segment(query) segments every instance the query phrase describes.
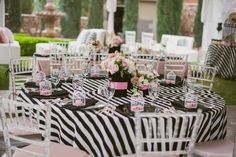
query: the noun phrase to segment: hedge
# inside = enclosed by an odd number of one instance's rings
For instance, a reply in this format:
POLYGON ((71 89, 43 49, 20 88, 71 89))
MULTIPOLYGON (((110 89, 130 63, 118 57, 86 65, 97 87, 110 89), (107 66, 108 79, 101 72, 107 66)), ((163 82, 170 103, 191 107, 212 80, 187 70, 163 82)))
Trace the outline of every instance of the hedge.
POLYGON ((21 56, 32 56, 34 53, 36 48, 36 44, 39 43, 58 42, 62 42, 71 41, 70 39, 59 39, 51 38, 37 37, 33 37, 28 35, 20 34, 14 34, 15 40, 18 41, 21 47, 21 56))

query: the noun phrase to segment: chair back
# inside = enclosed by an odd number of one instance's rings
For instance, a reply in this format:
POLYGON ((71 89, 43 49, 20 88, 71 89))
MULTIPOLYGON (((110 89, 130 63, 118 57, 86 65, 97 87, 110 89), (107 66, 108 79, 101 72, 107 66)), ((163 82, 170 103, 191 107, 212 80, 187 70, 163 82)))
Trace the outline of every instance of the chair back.
POLYGON ((153 43, 153 37, 154 37, 153 33, 142 32, 141 42, 144 47, 146 47, 151 48, 151 47, 153 43))
POLYGON ((0 113, 1 111, 1 120, 3 128, 3 130, 4 140, 7 146, 7 151, 6 153, 7 157, 12 157, 11 153, 16 151, 20 151, 31 154, 33 156, 50 157, 50 126, 51 118, 50 120, 51 110, 50 105, 45 106, 41 106, 34 104, 25 103, 7 99, 2 99, 1 102, 0 113), (23 148, 18 148, 11 145, 11 140, 17 140, 17 141, 29 144, 33 144, 37 146, 41 147, 45 149, 42 154, 38 152, 34 152, 32 151, 26 150, 23 148), (36 133, 40 134, 44 137, 44 141, 39 141, 31 139, 28 139, 24 137, 17 135, 13 134, 11 131, 15 129, 20 130, 20 131, 36 133), (46 122, 44 123, 41 122, 46 122))
POLYGON ((49 49, 50 53, 67 53, 68 51, 68 47, 69 43, 67 42, 50 42, 49 45, 49 49))
POLYGON ((131 45, 136 43, 136 32, 134 31, 125 31, 125 41, 127 45, 131 45))
POLYGON ((11 59, 9 67, 10 71, 10 89, 12 93, 12 94, 16 94, 16 90, 22 87, 26 81, 27 81, 28 77, 32 76, 32 74, 34 70, 34 59, 32 58, 22 58, 18 59, 11 59))
POLYGON ((158 60, 142 59, 133 59, 133 60, 135 63, 137 70, 144 71, 151 71, 155 70, 157 73, 158 69, 158 64, 159 64, 158 60))
POLYGON ((216 69, 217 68, 208 66, 202 65, 189 65, 188 68, 188 72, 187 79, 193 81, 193 85, 196 87, 207 88, 205 89, 212 90, 215 77, 216 73, 216 69))
POLYGON ((175 155, 186 154, 191 151, 195 141, 196 137, 197 130, 199 125, 200 114, 198 113, 171 114, 169 113, 136 113, 135 118, 136 116, 136 152, 140 157, 144 154, 167 155, 175 155))
POLYGON ((173 71, 176 75, 182 77, 180 78, 184 78, 187 67, 187 63, 188 55, 183 55, 173 54, 169 54, 165 59, 165 78, 169 72, 173 71))

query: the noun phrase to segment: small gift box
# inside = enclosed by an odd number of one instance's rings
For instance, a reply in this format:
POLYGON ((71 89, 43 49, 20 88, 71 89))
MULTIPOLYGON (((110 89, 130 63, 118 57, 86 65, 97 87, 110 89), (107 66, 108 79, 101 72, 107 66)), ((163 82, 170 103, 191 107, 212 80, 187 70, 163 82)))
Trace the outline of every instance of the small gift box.
POLYGON ((52 95, 52 85, 50 81, 46 80, 39 83, 40 92, 40 96, 41 95, 47 96, 52 95))
POLYGON ((33 81, 35 82, 36 86, 38 86, 40 82, 46 79, 46 74, 44 72, 40 71, 38 73, 37 71, 34 75, 33 73, 33 81))
POLYGON ((82 88, 78 90, 76 90, 74 91, 73 96, 73 106, 79 106, 77 107, 81 106, 85 106, 86 105, 86 101, 84 91, 83 92, 82 88))
POLYGON ((169 84, 175 84, 176 82, 176 74, 172 71, 168 73, 167 74, 167 78, 166 83, 169 84))
POLYGON ((185 100, 185 108, 193 108, 191 109, 197 108, 198 104, 198 99, 197 95, 195 95, 193 91, 188 91, 190 92, 186 93, 185 100))

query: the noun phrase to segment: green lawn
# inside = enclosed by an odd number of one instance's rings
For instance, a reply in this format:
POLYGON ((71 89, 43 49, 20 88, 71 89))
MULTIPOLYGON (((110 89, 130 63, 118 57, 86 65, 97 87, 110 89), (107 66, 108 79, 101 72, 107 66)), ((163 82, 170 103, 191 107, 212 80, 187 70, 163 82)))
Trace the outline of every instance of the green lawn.
MULTIPOLYGON (((216 78, 215 81, 213 90, 218 94, 222 96, 225 100, 227 105, 236 105, 236 80, 226 80, 218 78, 216 78)), ((9 84, 8 83, 8 77, 6 76, 6 72, 8 68, 8 66, 6 65, 0 65, 0 90, 8 89, 9 84)))
POLYGON ((6 73, 8 69, 8 65, 0 65, 0 90, 4 90, 8 89, 9 85, 8 81, 9 79, 7 75, 6 74, 6 73))

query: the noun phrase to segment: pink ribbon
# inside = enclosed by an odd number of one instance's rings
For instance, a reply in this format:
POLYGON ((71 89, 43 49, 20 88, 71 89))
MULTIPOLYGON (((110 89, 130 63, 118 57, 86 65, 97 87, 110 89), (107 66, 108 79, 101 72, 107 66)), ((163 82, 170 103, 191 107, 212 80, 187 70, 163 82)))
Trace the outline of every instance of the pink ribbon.
POLYGON ((148 85, 144 85, 139 89, 143 90, 147 90, 148 89, 148 85))
POLYGON ((110 87, 115 89, 118 90, 126 90, 128 87, 128 82, 111 82, 110 85, 110 87))

